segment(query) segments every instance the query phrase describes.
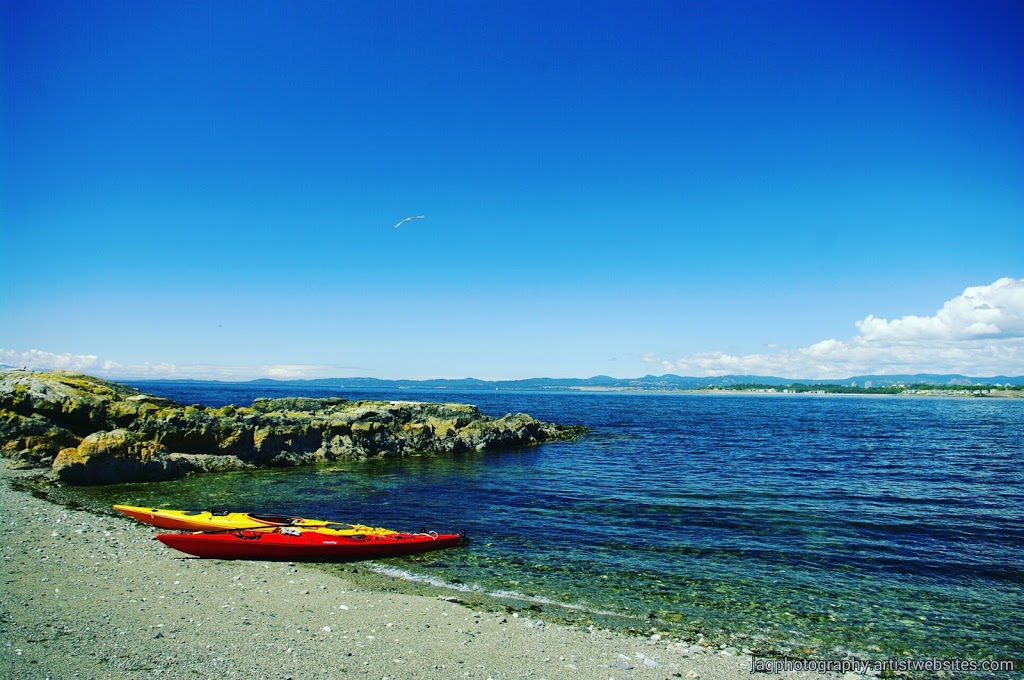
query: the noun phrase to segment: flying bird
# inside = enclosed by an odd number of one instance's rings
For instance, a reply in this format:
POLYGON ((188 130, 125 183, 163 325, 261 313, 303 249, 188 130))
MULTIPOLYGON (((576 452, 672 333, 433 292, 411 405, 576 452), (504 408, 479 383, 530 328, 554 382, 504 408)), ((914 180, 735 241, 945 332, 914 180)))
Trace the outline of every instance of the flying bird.
POLYGON ((402 220, 393 226, 397 228, 406 222, 416 219, 421 219, 425 217, 424 215, 419 215, 417 216, 413 216, 407 217, 402 220))

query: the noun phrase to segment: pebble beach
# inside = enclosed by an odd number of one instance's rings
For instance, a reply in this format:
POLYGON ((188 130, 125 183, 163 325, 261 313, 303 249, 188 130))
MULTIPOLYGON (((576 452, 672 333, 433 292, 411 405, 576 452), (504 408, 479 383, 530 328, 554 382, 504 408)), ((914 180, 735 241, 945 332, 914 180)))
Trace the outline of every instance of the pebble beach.
MULTIPOLYGON (((720 650, 656 636, 636 636, 600 629, 576 628, 500 611, 475 610, 444 596, 410 595, 367 589, 357 568, 349 575, 328 574, 311 565, 276 562, 201 560, 185 556, 152 539, 157 530, 120 517, 94 514, 49 502, 12 488, 11 481, 40 474, 36 471, 15 470, 0 461, 0 678, 342 678, 681 678, 717 680, 751 677, 751 659, 733 650, 720 650)), ((760 677, 801 678, 841 677, 802 672, 789 672, 760 677)))

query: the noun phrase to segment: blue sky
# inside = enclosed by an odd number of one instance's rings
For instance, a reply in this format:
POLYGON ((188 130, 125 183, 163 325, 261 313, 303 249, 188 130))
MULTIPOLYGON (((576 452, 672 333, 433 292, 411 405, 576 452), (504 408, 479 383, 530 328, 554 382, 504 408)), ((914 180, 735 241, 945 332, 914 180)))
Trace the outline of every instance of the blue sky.
POLYGON ((108 377, 563 377, 749 373, 814 378, 913 371, 1024 375, 1024 44, 1024 6, 1018 2, 208 2, 2 2, 0 364, 73 368, 108 377))

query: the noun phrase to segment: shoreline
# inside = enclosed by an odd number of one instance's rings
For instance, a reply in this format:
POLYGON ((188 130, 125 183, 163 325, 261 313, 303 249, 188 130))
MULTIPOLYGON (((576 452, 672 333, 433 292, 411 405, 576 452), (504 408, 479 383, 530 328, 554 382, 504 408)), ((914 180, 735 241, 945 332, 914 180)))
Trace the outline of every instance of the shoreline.
MULTIPOLYGON (((545 620, 529 609, 507 613, 483 603, 436 595, 424 585, 422 595, 394 592, 395 577, 370 572, 356 563, 328 568, 303 563, 205 560, 186 557, 151 539, 159 530, 113 515, 103 515, 50 502, 11 485, 41 476, 39 470, 17 470, 5 460, 0 461, 0 559, 4 565, 0 604, 0 676, 24 678, 70 677, 125 678, 155 677, 280 678, 350 677, 431 678, 700 678, 719 680, 751 677, 752 659, 735 650, 712 649, 655 635, 643 636, 596 628, 575 627, 545 620)), ((840 675, 789 671, 772 677, 799 679, 845 677, 840 675)))
POLYGON ((625 387, 571 387, 558 389, 586 393, 614 393, 671 395, 676 394, 687 394, 717 396, 820 397, 873 397, 896 398, 928 398, 1011 399, 1024 398, 1024 392, 1017 390, 999 390, 993 393, 975 394, 960 392, 949 392, 941 390, 893 393, 879 392, 842 392, 757 390, 707 389, 645 389, 625 387))

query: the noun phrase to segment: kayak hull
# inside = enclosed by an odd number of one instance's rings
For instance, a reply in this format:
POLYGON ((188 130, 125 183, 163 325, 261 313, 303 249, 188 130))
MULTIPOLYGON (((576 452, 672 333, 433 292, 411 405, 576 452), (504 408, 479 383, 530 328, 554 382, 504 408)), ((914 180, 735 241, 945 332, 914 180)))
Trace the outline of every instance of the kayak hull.
POLYGON ((172 548, 197 557, 219 559, 311 561, 351 561, 408 555, 457 546, 466 542, 465 535, 424 533, 417 534, 399 533, 384 535, 337 535, 311 530, 302 531, 287 528, 283 530, 243 530, 214 533, 176 534, 158 534, 155 538, 172 548))
POLYGON ((382 528, 356 524, 346 524, 306 518, 237 512, 221 513, 150 508, 126 505, 113 505, 114 509, 141 522, 164 529, 188 531, 216 531, 220 530, 270 528, 280 526, 292 526, 316 528, 340 534, 390 535, 398 532, 382 528))

